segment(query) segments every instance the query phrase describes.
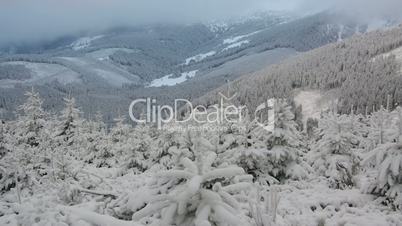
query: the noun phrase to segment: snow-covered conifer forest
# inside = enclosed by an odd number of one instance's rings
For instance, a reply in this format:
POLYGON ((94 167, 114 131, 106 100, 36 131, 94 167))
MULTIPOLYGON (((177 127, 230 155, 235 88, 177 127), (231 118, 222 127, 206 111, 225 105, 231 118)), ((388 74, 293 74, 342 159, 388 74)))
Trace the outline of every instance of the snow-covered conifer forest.
POLYGON ((113 126, 109 127, 103 122, 101 112, 90 119, 83 119, 73 97, 66 98, 64 110, 56 115, 43 110, 41 96, 33 90, 26 93, 25 103, 19 107, 17 119, 10 121, 2 121, 0 125, 0 225, 100 225, 104 226, 119 225, 247 225, 260 226, 283 225, 402 225, 402 108, 398 107, 393 110, 383 106, 370 114, 337 114, 334 108, 322 113, 318 120, 309 120, 306 130, 295 116, 294 107, 285 100, 277 100, 275 107, 275 130, 269 132, 248 117, 237 124, 226 122, 226 130, 194 131, 182 131, 170 130, 174 125, 167 124, 162 130, 148 124, 139 124, 133 127, 124 116, 117 117, 113 126))
POLYGON ((402 0, 249 0, 112 0, 73 0, 0 1, 0 226, 402 226, 402 0))

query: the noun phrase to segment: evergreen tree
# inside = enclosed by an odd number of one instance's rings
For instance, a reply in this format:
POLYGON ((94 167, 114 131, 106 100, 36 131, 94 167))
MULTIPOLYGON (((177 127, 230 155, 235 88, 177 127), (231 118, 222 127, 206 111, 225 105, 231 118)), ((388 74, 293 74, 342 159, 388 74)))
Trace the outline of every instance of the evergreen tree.
POLYGON ((365 163, 372 163, 375 169, 371 170, 368 170, 369 183, 366 182, 364 190, 369 193, 385 196, 387 199, 395 208, 402 209, 402 109, 400 108, 394 113, 398 113, 398 120, 392 128, 394 134, 398 134, 396 140, 391 141, 381 144, 376 148, 370 152, 365 160, 365 163), (374 172, 374 174, 370 174, 370 172, 374 172))
POLYGON ((74 142, 74 137, 75 139, 79 132, 80 125, 82 125, 82 121, 80 117, 80 110, 76 107, 75 98, 71 97, 64 99, 65 103, 65 107, 61 113, 61 123, 59 127, 58 137, 61 137, 64 142, 65 142, 67 146, 71 146, 74 142))
POLYGON ((45 120, 46 115, 42 108, 43 101, 40 99, 39 93, 35 92, 32 87, 32 91, 26 93, 27 98, 26 102, 19 107, 19 109, 22 113, 18 119, 18 125, 15 132, 18 137, 17 142, 19 144, 23 143, 32 146, 38 146, 40 142, 41 131, 44 126, 45 120))
POLYGON ((6 133, 5 124, 1 119, 0 121, 0 161, 8 152, 8 150, 6 146, 6 133))
POLYGON ((294 120, 294 115, 292 112, 290 107, 285 100, 277 100, 274 108, 275 112, 274 119, 274 131, 262 131, 262 133, 268 132, 267 135, 262 137, 266 146, 267 152, 267 163, 263 166, 262 170, 268 173, 271 177, 266 178, 268 182, 271 183, 276 180, 281 181, 287 178, 300 179, 307 176, 307 170, 306 165, 301 159, 303 144, 301 141, 301 136, 297 128, 297 124, 294 120))
POLYGON ((353 127, 351 127, 351 122, 349 117, 345 115, 340 116, 330 113, 320 120, 319 124, 320 138, 307 157, 311 162, 314 168, 318 174, 329 178, 330 184, 332 187, 344 189, 345 188, 353 185, 352 177, 356 171, 358 166, 357 157, 354 152, 354 150, 357 146, 360 138, 353 133, 353 127))
POLYGON ((125 152, 123 155, 125 159, 123 162, 123 171, 132 170, 136 174, 141 173, 150 168, 153 164, 154 166, 152 156, 154 156, 151 150, 155 150, 150 146, 155 145, 153 141, 154 132, 152 127, 148 125, 144 124, 140 124, 133 128, 132 132, 127 142, 127 148, 124 148, 125 152))
POLYGON ((176 167, 172 170, 158 173, 156 183, 161 187, 168 185, 167 195, 163 193, 158 195, 149 203, 143 208, 133 214, 133 220, 137 221, 156 213, 160 213, 159 224, 166 225, 195 225, 199 226, 210 225, 244 225, 246 222, 246 217, 241 210, 240 202, 245 198, 243 194, 250 185, 249 183, 251 178, 245 175, 243 170, 238 167, 214 167, 213 165, 216 158, 216 154, 212 152, 202 152, 197 155, 195 162, 185 157, 181 158, 176 167))

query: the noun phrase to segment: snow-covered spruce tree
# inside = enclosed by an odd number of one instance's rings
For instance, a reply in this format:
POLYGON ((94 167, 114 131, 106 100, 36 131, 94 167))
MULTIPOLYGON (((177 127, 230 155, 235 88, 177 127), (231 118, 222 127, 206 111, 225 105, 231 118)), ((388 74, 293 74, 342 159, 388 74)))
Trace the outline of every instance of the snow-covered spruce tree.
POLYGON ((89 163, 93 164, 97 167, 111 167, 116 164, 117 160, 114 157, 114 155, 112 149, 112 145, 110 141, 107 136, 103 136, 99 134, 90 145, 89 149, 87 151, 88 153, 85 159, 87 163, 89 163))
POLYGON ((0 122, 0 161, 8 152, 6 141, 6 137, 5 124, 1 119, 0 122))
MULTIPOLYGON (((268 152, 266 143, 262 137, 268 133, 259 131, 260 128, 256 121, 250 121, 248 117, 245 117, 244 119, 235 125, 236 130, 231 134, 233 140, 232 145, 229 149, 220 154, 219 155, 220 162, 226 162, 231 164, 235 164, 243 168, 247 174, 252 174, 257 180, 261 176, 265 178, 266 177, 262 176, 268 174, 264 171, 264 166, 267 161, 268 152)), ((225 145, 225 149, 229 146, 225 145)))
POLYGON ((106 132, 106 127, 103 122, 99 114, 96 118, 92 123, 95 126, 92 133, 91 151, 87 157, 90 161, 95 163, 99 166, 106 166, 110 167, 117 164, 119 162, 126 162, 126 154, 133 144, 130 141, 131 126, 124 123, 125 117, 120 115, 114 119, 114 126, 111 128, 109 133, 106 132))
POLYGON ((74 175, 76 170, 78 170, 78 166, 75 166, 76 160, 82 158, 82 147, 84 147, 88 144, 85 142, 86 134, 82 130, 86 122, 80 116, 81 112, 76 106, 75 100, 72 96, 64 99, 65 103, 65 108, 61 111, 61 115, 57 118, 58 122, 55 125, 55 130, 53 139, 54 145, 53 143, 54 148, 55 146, 52 158, 52 165, 54 172, 54 176, 58 179, 64 180, 74 175))
POLYGON ((300 179, 307 176, 308 168, 304 161, 303 162, 301 157, 304 146, 301 140, 301 136, 297 128, 297 124, 294 120, 294 115, 291 110, 291 106, 288 105, 286 100, 276 100, 274 106, 274 127, 273 131, 268 131, 259 126, 254 131, 256 138, 263 141, 266 146, 258 152, 265 152, 266 156, 264 159, 265 163, 262 166, 261 170, 266 175, 259 175, 261 181, 265 181, 271 184, 277 182, 284 182, 282 181, 289 178, 294 179, 300 179))
POLYGON ((242 210, 240 202, 246 200, 245 193, 250 187, 250 181, 252 177, 245 174, 243 169, 236 166, 220 167, 214 167, 213 164, 216 158, 216 154, 212 152, 203 152, 197 154, 195 162, 186 157, 182 157, 175 169, 157 173, 156 187, 160 187, 169 184, 167 192, 157 195, 143 208, 133 214, 133 221, 140 221, 147 218, 160 223, 158 225, 193 225, 197 226, 218 225, 247 225, 247 219, 242 210))
POLYGON ((235 164, 242 167, 247 173, 255 176, 262 174, 259 166, 264 164, 264 161, 267 154, 265 150, 266 146, 263 140, 257 139, 253 130, 258 126, 256 122, 251 120, 247 110, 243 110, 234 114, 230 114, 230 112, 225 112, 226 110, 230 111, 230 103, 223 103, 223 107, 216 105, 210 106, 207 110, 209 122, 199 126, 208 126, 208 130, 203 131, 203 138, 209 140, 213 147, 208 149, 218 154, 217 162, 223 164, 221 163, 235 164))
POLYGON ((92 128, 88 134, 89 140, 89 145, 85 159, 88 162, 96 164, 97 167, 111 167, 121 161, 127 160, 125 154, 130 145, 128 141, 130 133, 130 126, 124 123, 125 119, 122 115, 114 119, 115 124, 108 135, 106 131, 106 127, 103 122, 101 117, 98 114, 94 121, 90 122, 92 128))
POLYGON ((80 110, 76 107, 75 98, 71 97, 64 99, 65 103, 65 107, 61 113, 59 129, 57 136, 62 139, 62 140, 66 146, 70 146, 74 144, 74 139, 78 132, 79 132, 79 128, 82 123, 82 121, 80 117, 80 110))
POLYGON ((396 140, 382 144, 370 152, 364 162, 368 165, 370 163, 374 166, 373 170, 367 170, 367 172, 369 179, 364 188, 362 189, 366 192, 384 196, 386 197, 386 201, 392 204, 394 208, 402 209, 402 109, 398 108, 396 111, 399 115, 399 119, 394 128, 394 132, 389 131, 393 134, 397 133, 398 135, 396 140))
POLYGON ((32 91, 26 92, 27 99, 25 103, 18 108, 22 113, 18 118, 18 124, 15 131, 15 135, 17 138, 17 145, 22 144, 26 144, 30 146, 38 146, 40 142, 41 131, 44 127, 46 114, 42 108, 43 101, 41 99, 38 92, 35 92, 32 87, 32 91))
POLYGON ((352 177, 356 172, 358 165, 357 157, 354 152, 354 150, 359 143, 359 137, 353 133, 353 126, 351 126, 350 116, 344 115, 339 116, 333 113, 328 113, 319 122, 319 139, 308 155, 307 154, 308 159, 317 173, 328 178, 331 187, 343 189, 353 185, 352 177))
POLYGON ((372 141, 372 146, 375 147, 379 145, 391 142, 396 140, 398 135, 395 131, 397 131, 394 127, 398 124, 394 122, 398 119, 395 117, 395 113, 392 113, 381 107, 379 111, 372 113, 368 120, 369 127, 368 130, 368 140, 372 141))
POLYGON ((236 126, 240 124, 242 120, 238 114, 231 114, 233 104, 229 102, 225 102, 220 105, 214 105, 207 109, 209 123, 207 123, 207 126, 214 129, 207 134, 206 138, 211 141, 215 144, 217 154, 222 153, 240 146, 243 140, 239 140, 241 131, 236 126))
POLYGON ((158 132, 156 139, 152 143, 154 144, 150 146, 150 159, 153 164, 158 164, 161 168, 166 169, 170 169, 174 166, 174 161, 172 155, 173 155, 172 151, 180 148, 183 144, 180 139, 182 138, 179 133, 175 131, 171 131, 169 127, 172 126, 168 124, 163 126, 164 128, 158 132))
POLYGON ((126 118, 124 116, 120 115, 118 117, 114 119, 115 125, 111 128, 110 132, 111 140, 114 144, 120 143, 124 143, 127 139, 130 133, 131 128, 129 127, 131 126, 125 123, 126 118))
POLYGON ((2 120, 0 120, 0 193, 7 191, 13 186, 15 185, 15 179, 13 170, 10 161, 13 154, 14 153, 10 153, 10 151, 7 146, 8 146, 6 139, 7 134, 5 127, 5 122, 4 124, 2 120))
POLYGON ((38 93, 32 90, 31 92, 26 92, 27 101, 18 108, 23 113, 18 117, 17 121, 9 123, 10 127, 9 131, 7 135, 8 139, 8 147, 9 151, 1 158, 0 167, 2 180, 5 180, 3 184, 2 190, 7 190, 20 184, 20 188, 29 187, 32 183, 41 181, 44 177, 49 175, 49 171, 51 155, 48 148, 47 150, 45 141, 49 141, 50 132, 47 125, 46 114, 42 108, 42 102, 38 93))
POLYGON ((309 118, 308 117, 306 124, 306 131, 307 135, 310 139, 314 138, 316 129, 318 126, 318 121, 317 119, 309 118))
POLYGON ((151 155, 153 157, 152 150, 156 150, 151 148, 154 144, 156 146, 154 139, 154 129, 149 125, 142 123, 135 126, 130 134, 125 148, 124 149, 125 152, 123 153, 124 159, 122 162, 122 169, 124 172, 131 171, 135 174, 141 173, 148 169, 152 164, 152 160, 151 155))

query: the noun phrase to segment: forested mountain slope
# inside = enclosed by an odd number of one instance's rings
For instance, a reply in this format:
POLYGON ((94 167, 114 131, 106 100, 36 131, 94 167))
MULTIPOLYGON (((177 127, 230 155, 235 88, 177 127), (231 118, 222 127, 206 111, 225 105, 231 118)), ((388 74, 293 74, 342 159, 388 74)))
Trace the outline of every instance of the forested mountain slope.
POLYGON ((6 50, 0 57, 0 115, 5 118, 12 117, 15 107, 22 103, 22 94, 33 86, 45 97, 44 107, 51 111, 60 111, 62 99, 69 93, 76 98, 86 116, 94 115, 96 111, 108 112, 108 121, 115 117, 118 109, 126 109, 132 100, 140 97, 149 96, 157 98, 160 103, 170 103, 176 98, 195 99, 225 84, 227 80, 232 81, 245 74, 252 73, 272 64, 277 63, 299 52, 303 52, 330 43, 342 40, 356 33, 367 31, 367 25, 339 19, 341 17, 327 12, 301 17, 291 17, 273 13, 262 13, 246 18, 202 24, 184 25, 165 25, 143 26, 132 28, 116 28, 101 34, 94 34, 72 38, 65 38, 48 44, 29 47, 17 47, 6 50))
MULTIPOLYGON (((338 109, 342 112, 349 112, 352 105, 362 113, 367 107, 370 112, 374 108, 378 109, 380 105, 385 105, 388 98, 392 107, 402 103, 402 82, 400 57, 396 58, 392 51, 398 49, 402 44, 402 26, 392 29, 372 32, 361 35, 357 35, 347 40, 329 45, 298 55, 279 64, 270 66, 258 72, 244 76, 230 84, 231 92, 237 92, 236 101, 253 108, 264 102, 267 98, 278 97, 288 97, 293 94, 296 89, 317 89, 323 91, 336 90, 334 99, 338 99, 338 109)), ((211 103, 216 100, 218 91, 226 90, 228 86, 224 86, 199 99, 202 102, 211 103)))

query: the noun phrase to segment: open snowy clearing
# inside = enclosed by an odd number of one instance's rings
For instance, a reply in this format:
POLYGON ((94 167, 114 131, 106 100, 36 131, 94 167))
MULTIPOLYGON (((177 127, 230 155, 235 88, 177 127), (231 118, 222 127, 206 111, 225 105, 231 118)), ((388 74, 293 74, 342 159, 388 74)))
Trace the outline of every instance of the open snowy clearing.
POLYGON ((195 77, 198 71, 199 70, 193 70, 195 71, 185 72, 181 73, 181 76, 177 77, 173 77, 173 74, 167 75, 161 78, 153 80, 148 87, 155 87, 170 86, 174 86, 182 83, 186 81, 191 78, 195 77))
POLYGON ((294 98, 294 100, 297 106, 301 105, 302 107, 303 123, 304 121, 304 125, 308 119, 309 118, 315 119, 319 119, 321 117, 321 113, 329 109, 331 105, 331 100, 327 99, 329 98, 324 98, 325 95, 320 91, 316 90, 309 90, 307 91, 300 91, 294 98))
POLYGON ((38 63, 34 63, 22 61, 15 61, 11 62, 7 62, 2 64, 17 65, 23 65, 27 68, 32 72, 32 78, 23 81, 17 80, 12 80, 8 79, 0 81, 0 87, 11 87, 18 83, 25 84, 42 84, 51 82, 56 80, 62 84, 67 84, 75 82, 81 82, 80 78, 78 74, 70 69, 60 65, 56 64, 38 63))
POLYGON ((246 38, 247 38, 256 34, 260 33, 262 31, 255 31, 257 32, 248 33, 250 34, 241 35, 229 38, 224 40, 223 43, 224 45, 231 44, 238 42, 243 39, 246 38))
POLYGON ((138 80, 138 77, 129 73, 123 69, 118 67, 107 61, 103 61, 89 57, 59 57, 59 59, 65 60, 74 65, 80 68, 81 70, 86 72, 83 74, 88 74, 92 75, 97 76, 105 81, 109 84, 115 86, 122 86, 123 84, 135 82, 138 80))
POLYGON ((391 51, 388 53, 381 55, 384 57, 388 57, 392 55, 394 55, 396 57, 396 61, 400 63, 401 67, 400 71, 402 72, 402 47, 395 49, 391 51))
POLYGON ((242 46, 243 45, 248 44, 251 42, 248 40, 243 40, 245 41, 236 42, 232 44, 229 45, 222 50, 222 51, 226 51, 233 48, 238 48, 242 46))

